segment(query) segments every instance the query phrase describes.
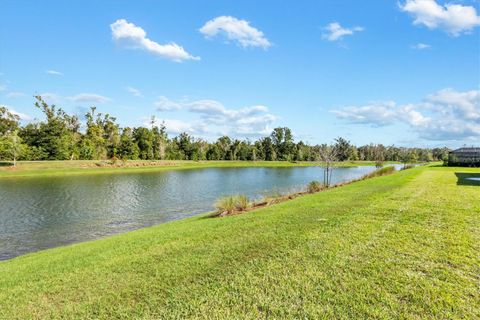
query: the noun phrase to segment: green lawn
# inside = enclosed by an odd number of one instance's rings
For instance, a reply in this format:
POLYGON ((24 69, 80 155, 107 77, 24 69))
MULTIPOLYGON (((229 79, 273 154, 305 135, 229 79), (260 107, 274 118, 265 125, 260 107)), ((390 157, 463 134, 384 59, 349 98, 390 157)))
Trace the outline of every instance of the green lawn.
POLYGON ((10 319, 49 318, 75 319, 84 318, 122 318, 173 319, 194 318, 217 319, 261 318, 316 319, 480 319, 480 183, 471 183, 467 176, 479 176, 480 169, 429 167, 419 167, 383 177, 366 180, 236 216, 221 218, 195 217, 104 239, 31 254, 0 263, 0 318, 10 319))
MULTIPOLYGON (((16 167, 11 166, 11 163, 4 162, 0 162, 0 178, 5 177, 18 177, 41 176, 88 174, 140 172, 170 170, 218 167, 292 167, 315 166, 321 166, 323 162, 298 162, 276 161, 208 161, 158 160, 147 161, 147 160, 132 160, 125 162, 118 161, 116 166, 108 165, 109 161, 102 161, 74 160, 72 161, 22 161, 18 162, 16 167)), ((371 161, 349 161, 336 163, 337 166, 346 167, 376 165, 371 161)))

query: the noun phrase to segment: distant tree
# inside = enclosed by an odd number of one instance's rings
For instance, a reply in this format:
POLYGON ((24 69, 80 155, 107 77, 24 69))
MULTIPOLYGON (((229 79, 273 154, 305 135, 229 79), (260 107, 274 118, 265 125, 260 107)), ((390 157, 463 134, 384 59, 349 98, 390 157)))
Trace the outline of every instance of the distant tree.
POLYGON ((64 160, 71 159, 75 151, 76 143, 79 136, 78 132, 80 125, 77 115, 70 116, 60 108, 57 109, 55 105, 50 105, 45 102, 41 96, 35 96, 36 101, 35 106, 41 110, 46 117, 46 121, 29 127, 30 132, 33 136, 33 139, 29 139, 29 144, 40 149, 47 159, 52 160, 64 160))
POLYGON ((154 158, 153 145, 154 136, 151 130, 147 128, 143 127, 138 127, 133 129, 133 137, 139 149, 139 158, 143 160, 150 160, 154 158))
POLYGON ((274 129, 271 135, 271 140, 274 147, 277 160, 285 160, 289 161, 293 159, 294 153, 294 148, 295 146, 293 140, 293 136, 291 130, 287 127, 279 127, 274 129))
POLYGON ((135 141, 134 141, 132 129, 128 127, 127 127, 122 130, 122 133, 120 137, 120 141, 118 149, 118 155, 121 159, 130 160, 134 160, 138 159, 139 155, 139 148, 135 141))
POLYGON ((335 139, 335 143, 333 147, 338 161, 342 161, 353 160, 355 157, 355 153, 353 145, 347 140, 341 137, 335 139))
POLYGON ((167 135, 165 123, 163 121, 158 127, 156 124, 156 120, 154 115, 151 120, 152 131, 153 135, 153 150, 154 158, 162 160, 166 158, 166 151, 168 140, 168 135, 167 135))
POLYGON ((232 142, 229 136, 223 136, 219 138, 218 139, 216 143, 219 148, 219 149, 221 152, 221 160, 232 160, 231 147, 232 142))
POLYGON ((6 107, 2 106, 0 106, 0 136, 4 135, 10 132, 16 131, 19 127, 19 124, 20 118, 18 115, 14 114, 7 109, 6 107))
POLYGON ((1 136, 0 137, 0 158, 6 160, 12 160, 14 166, 16 166, 17 160, 25 151, 27 147, 24 143, 23 145, 21 138, 18 135, 17 130, 9 131, 1 136))
POLYGON ((272 144, 272 140, 270 137, 266 137, 260 140, 260 141, 264 155, 264 160, 269 161, 273 161, 277 160, 277 157, 275 147, 273 143, 272 144))

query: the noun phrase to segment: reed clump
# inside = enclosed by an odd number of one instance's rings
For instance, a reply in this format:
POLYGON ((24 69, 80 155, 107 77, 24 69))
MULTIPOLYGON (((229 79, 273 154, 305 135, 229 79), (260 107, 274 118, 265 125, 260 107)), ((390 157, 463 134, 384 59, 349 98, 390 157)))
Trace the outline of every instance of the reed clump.
POLYGON ((281 193, 277 191, 274 191, 264 195, 260 200, 251 203, 246 195, 241 195, 225 196, 218 199, 215 203, 215 208, 217 209, 216 216, 224 217, 225 216, 239 214, 256 208, 268 206, 286 201, 291 200, 303 195, 316 193, 350 184, 351 183, 360 181, 376 177, 380 177, 394 173, 397 170, 392 166, 388 166, 376 170, 357 179, 346 182, 338 183, 329 187, 326 186, 318 181, 311 181, 303 191, 299 191, 286 194, 281 193))
POLYGON ((324 185, 318 181, 311 181, 307 186, 307 192, 309 193, 313 193, 321 191, 325 189, 326 188, 325 185, 324 185))
POLYGON ((249 198, 245 195, 236 195, 234 196, 225 196, 217 200, 215 204, 215 207, 219 216, 223 216, 230 215, 247 210, 250 206, 249 198))

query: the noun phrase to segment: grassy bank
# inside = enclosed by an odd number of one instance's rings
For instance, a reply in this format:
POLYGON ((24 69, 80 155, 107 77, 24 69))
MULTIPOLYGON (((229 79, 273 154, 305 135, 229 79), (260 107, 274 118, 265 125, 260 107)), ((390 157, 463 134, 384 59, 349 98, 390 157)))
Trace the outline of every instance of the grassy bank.
POLYGON ((480 317, 480 290, 478 284, 480 266, 480 184, 466 178, 480 175, 479 169, 419 167, 325 191, 232 217, 220 218, 195 217, 104 239, 31 254, 0 263, 0 319, 57 318, 73 319, 82 318, 203 318, 214 319, 237 318, 265 318, 356 319, 373 318, 446 319, 461 318, 472 319, 480 317))
MULTIPOLYGON (((110 161, 97 161, 76 160, 72 161, 25 161, 17 162, 16 168, 4 162, 0 169, 0 178, 5 177, 25 177, 44 176, 67 175, 90 174, 115 173, 140 172, 157 171, 176 169, 190 169, 201 168, 224 167, 292 167, 321 166, 322 162, 298 162, 276 161, 183 161, 179 160, 171 161, 166 160, 162 161, 143 161, 139 160, 131 161, 118 161, 114 164, 110 161)), ((343 162, 337 163, 337 166, 346 167, 370 165, 376 165, 372 161, 354 161, 352 162, 343 162)))

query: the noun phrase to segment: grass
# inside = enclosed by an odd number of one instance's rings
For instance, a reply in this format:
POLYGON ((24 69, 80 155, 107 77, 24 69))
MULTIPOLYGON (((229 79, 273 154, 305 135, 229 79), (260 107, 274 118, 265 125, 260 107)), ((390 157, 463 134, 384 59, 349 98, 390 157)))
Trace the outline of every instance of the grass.
MULTIPOLYGON (((321 166, 322 162, 298 162, 276 161, 179 161, 159 160, 145 161, 141 160, 129 161, 118 161, 115 165, 110 161, 100 161, 75 160, 71 161, 22 161, 18 162, 16 167, 11 166, 8 162, 0 162, 0 178, 11 177, 25 177, 48 176, 90 174, 115 173, 144 172, 158 171, 176 169, 189 169, 219 167, 292 167, 321 166)), ((338 167, 346 167, 370 165, 374 165, 374 162, 368 161, 353 161, 337 163, 338 167)))
POLYGON ((362 179, 367 179, 375 177, 383 176, 391 174, 395 172, 396 171, 395 167, 391 166, 387 166, 387 167, 380 168, 362 177, 362 179))
POLYGON ((85 318, 208 319, 269 318, 336 319, 480 319, 480 186, 459 184, 459 173, 478 175, 480 169, 419 167, 386 176, 369 179, 234 216, 218 219, 201 216, 165 224, 99 240, 34 253, 0 263, 0 318, 10 319, 53 318, 72 319, 85 318))
POLYGON ((326 188, 321 182, 317 181, 311 181, 307 186, 307 192, 309 193, 313 193, 318 192, 326 188))

